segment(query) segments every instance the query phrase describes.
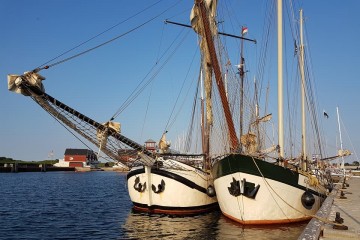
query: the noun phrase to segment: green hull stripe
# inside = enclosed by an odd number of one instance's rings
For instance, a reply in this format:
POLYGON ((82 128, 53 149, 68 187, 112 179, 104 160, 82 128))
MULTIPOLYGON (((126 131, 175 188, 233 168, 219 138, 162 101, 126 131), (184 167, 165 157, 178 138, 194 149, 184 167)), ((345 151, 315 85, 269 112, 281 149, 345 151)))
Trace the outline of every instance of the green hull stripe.
POLYGON ((262 177, 261 172, 265 178, 269 179, 289 185, 299 189, 306 190, 317 196, 324 198, 326 196, 321 193, 308 189, 304 186, 298 184, 299 173, 293 171, 289 169, 255 158, 246 155, 236 154, 232 154, 234 155, 229 155, 217 161, 214 165, 212 169, 214 180, 221 177, 239 172, 257 176, 262 177), (257 164, 255 166, 254 160, 257 164), (261 173, 259 172, 258 168, 260 169, 261 173))
POLYGON ((213 173, 214 179, 220 178, 220 177, 236 173, 238 172, 245 173, 257 176, 262 177, 262 173, 264 177, 270 179, 290 185, 295 187, 299 187, 298 182, 299 174, 288 169, 259 159, 253 158, 249 156, 238 154, 232 154, 234 155, 229 155, 218 161, 214 164, 213 169, 213 173), (261 172, 259 171, 254 162, 255 161, 261 172))

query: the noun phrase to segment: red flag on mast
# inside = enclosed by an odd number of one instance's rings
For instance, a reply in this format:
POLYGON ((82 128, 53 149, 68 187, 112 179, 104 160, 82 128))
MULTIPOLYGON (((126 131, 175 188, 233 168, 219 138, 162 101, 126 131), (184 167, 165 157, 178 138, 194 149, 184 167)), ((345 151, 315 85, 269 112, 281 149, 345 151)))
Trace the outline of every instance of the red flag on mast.
POLYGON ((242 35, 244 35, 248 32, 248 28, 246 27, 242 27, 242 35))

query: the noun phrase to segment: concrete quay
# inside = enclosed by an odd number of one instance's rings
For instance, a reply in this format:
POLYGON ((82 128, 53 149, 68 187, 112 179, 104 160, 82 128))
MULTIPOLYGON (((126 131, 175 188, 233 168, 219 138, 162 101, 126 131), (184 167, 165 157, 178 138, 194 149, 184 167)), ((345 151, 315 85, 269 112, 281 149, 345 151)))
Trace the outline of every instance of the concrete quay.
POLYGON ((303 232, 299 237, 298 240, 332 240, 337 239, 341 240, 354 239, 360 239, 360 177, 351 177, 344 185, 342 180, 327 198, 316 215, 319 217, 327 220, 326 223, 315 218, 311 220, 303 232))

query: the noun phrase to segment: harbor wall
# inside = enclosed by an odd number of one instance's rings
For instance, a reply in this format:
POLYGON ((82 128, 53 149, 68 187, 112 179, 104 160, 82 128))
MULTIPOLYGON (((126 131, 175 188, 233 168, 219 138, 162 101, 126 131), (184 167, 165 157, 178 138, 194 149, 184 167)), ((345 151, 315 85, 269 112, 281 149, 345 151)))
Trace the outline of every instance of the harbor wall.
POLYGON ((9 172, 7 173, 16 172, 38 172, 57 171, 75 171, 75 168, 73 167, 55 167, 51 165, 41 164, 40 165, 34 164, 26 164, 20 163, 22 164, 14 163, 12 164, 5 164, 1 166, 0 167, 0 172, 9 172))

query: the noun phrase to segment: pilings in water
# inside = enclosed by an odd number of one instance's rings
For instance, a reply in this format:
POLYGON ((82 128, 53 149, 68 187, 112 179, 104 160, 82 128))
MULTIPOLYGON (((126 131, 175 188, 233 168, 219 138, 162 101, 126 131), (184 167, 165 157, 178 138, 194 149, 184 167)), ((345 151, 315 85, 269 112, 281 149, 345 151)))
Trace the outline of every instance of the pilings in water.
POLYGON ((39 167, 41 168, 41 172, 46 172, 46 164, 40 164, 39 167))
POLYGON ((18 163, 12 163, 14 164, 10 164, 11 168, 11 172, 16 173, 18 172, 18 163))

